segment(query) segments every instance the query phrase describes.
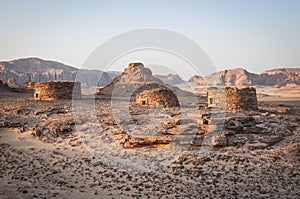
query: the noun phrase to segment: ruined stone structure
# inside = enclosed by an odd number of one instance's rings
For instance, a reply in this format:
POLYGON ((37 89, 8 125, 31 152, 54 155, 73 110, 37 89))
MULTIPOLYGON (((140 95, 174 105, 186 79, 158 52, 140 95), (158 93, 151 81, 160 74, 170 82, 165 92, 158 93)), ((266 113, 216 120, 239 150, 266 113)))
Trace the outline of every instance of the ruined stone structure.
POLYGON ((162 106, 165 108, 168 107, 180 107, 179 102, 175 94, 169 89, 161 85, 156 87, 154 86, 150 89, 141 89, 141 92, 137 93, 136 98, 136 103, 140 105, 157 106, 161 105, 162 106))
POLYGON ((27 81, 26 83, 25 81, 25 86, 24 87, 28 89, 34 89, 34 86, 36 82, 27 81))
POLYGON ((37 100, 48 100, 65 99, 80 98, 81 96, 81 83, 77 82, 61 81, 47 81, 49 82, 45 82, 35 83, 34 88, 34 99, 37 100))
POLYGON ((228 111, 245 110, 256 110, 258 109, 258 105, 256 93, 256 89, 253 87, 247 87, 239 89, 235 87, 227 87, 223 88, 209 88, 207 94, 208 103, 208 107, 216 107, 228 110, 228 111))

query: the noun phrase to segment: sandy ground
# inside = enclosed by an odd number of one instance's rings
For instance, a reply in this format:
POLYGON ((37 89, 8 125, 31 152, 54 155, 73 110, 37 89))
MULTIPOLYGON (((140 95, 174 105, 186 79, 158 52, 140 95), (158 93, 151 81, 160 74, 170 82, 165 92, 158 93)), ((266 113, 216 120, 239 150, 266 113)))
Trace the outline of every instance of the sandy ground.
MULTIPOLYGON (((280 106, 267 101, 260 102, 260 108, 265 110, 258 113, 263 117, 267 115, 270 127, 280 130, 280 126, 286 125, 288 132, 280 142, 262 147, 256 147, 255 137, 259 136, 259 132, 247 135, 253 141, 241 146, 213 147, 208 146, 194 147, 172 148, 173 145, 154 147, 144 147, 133 149, 126 149, 111 137, 118 138, 120 130, 110 121, 105 120, 111 117, 109 103, 101 101, 96 114, 100 122, 94 129, 90 127, 89 121, 85 122, 77 115, 82 123, 72 130, 54 139, 51 143, 32 135, 33 131, 29 125, 24 132, 20 132, 20 127, 10 128, 0 127, 0 198, 299 198, 300 192, 300 128, 297 120, 298 112, 291 107, 280 106), (152 169, 143 169, 147 165, 153 165, 152 169), (158 167, 154 167, 158 163, 163 163, 158 167), (171 161, 163 162, 169 157, 171 161), (280 113, 277 113, 278 109, 282 109, 280 113)), ((48 121, 70 123, 72 115, 69 111, 71 106, 69 102, 36 102, 21 94, 6 94, 1 96, 0 119, 10 119, 6 117, 36 124, 42 124, 47 127, 53 124, 48 121), (64 113, 52 113, 62 107, 64 108, 64 113), (48 107, 59 107, 54 110, 48 107)), ((143 123, 137 125, 129 124, 128 128, 143 134, 151 132, 153 129, 146 128, 143 123)), ((187 109, 182 111, 185 118, 196 118, 198 113, 193 113, 187 109)), ((189 123, 178 127, 185 129, 193 129, 189 123)), ((164 114, 158 114, 154 112, 155 118, 163 118, 164 114)), ((278 92, 274 90, 269 95, 278 92)), ((83 107, 82 111, 87 108, 83 107)))
POLYGON ((294 156, 297 149, 293 149, 294 145, 280 147, 263 150, 248 151, 244 149, 237 149, 231 148, 213 151, 207 154, 197 151, 190 151, 175 163, 157 171, 143 173, 137 172, 121 171, 117 169, 111 168, 94 158, 82 148, 71 148, 67 146, 43 143, 33 138, 9 130, 1 131, 1 184, 0 188, 1 198, 50 198, 54 197, 63 198, 191 198, 214 197, 237 198, 243 197, 247 198, 268 197, 297 198, 300 192, 299 187, 300 178, 299 163, 299 155, 294 156))
POLYGON ((297 87, 283 87, 279 88, 269 87, 257 87, 257 92, 259 102, 260 101, 269 101, 293 106, 300 107, 300 88, 299 86, 297 87))

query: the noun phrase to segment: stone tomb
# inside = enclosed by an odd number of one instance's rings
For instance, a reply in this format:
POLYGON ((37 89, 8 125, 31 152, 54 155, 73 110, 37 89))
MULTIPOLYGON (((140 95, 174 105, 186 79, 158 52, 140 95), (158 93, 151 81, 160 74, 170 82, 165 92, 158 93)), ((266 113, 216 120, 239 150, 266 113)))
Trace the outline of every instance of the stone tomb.
POLYGON ((24 87, 28 89, 34 89, 34 86, 36 82, 27 81, 26 83, 25 81, 25 86, 24 87))
POLYGON ((42 82, 36 83, 34 85, 34 99, 37 100, 49 100, 66 99, 64 100, 75 98, 81 98, 81 83, 77 82, 63 81, 50 81, 46 82, 42 82))
POLYGON ((141 90, 141 92, 137 93, 136 98, 136 103, 140 105, 155 106, 163 106, 164 108, 175 107, 180 107, 180 105, 176 95, 169 89, 161 85, 149 89, 141 90))
POLYGON ((228 111, 245 110, 257 110, 258 108, 258 104, 257 100, 256 89, 253 87, 238 88, 234 87, 227 87, 223 88, 209 88, 207 92, 208 107, 216 107, 228 110, 228 111))

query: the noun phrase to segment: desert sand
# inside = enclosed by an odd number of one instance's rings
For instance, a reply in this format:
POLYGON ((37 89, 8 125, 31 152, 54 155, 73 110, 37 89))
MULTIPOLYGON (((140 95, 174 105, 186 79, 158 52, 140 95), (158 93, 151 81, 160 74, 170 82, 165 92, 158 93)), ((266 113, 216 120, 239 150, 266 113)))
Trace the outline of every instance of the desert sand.
MULTIPOLYGON (((88 104, 94 104, 93 99, 75 103, 82 105, 74 107, 74 102, 65 100, 49 101, 35 101, 30 94, 14 93, 1 93, 0 122, 0 161, 0 192, 1 198, 298 198, 300 194, 300 144, 299 107, 283 104, 273 103, 271 99, 263 101, 259 98, 259 110, 254 112, 227 113, 225 117, 225 127, 227 119, 238 118, 246 130, 232 134, 228 128, 223 128, 227 143, 218 142, 214 145, 207 143, 210 139, 201 140, 201 135, 208 136, 200 133, 198 121, 203 120, 205 100, 200 101, 197 106, 202 107, 196 112, 190 107, 185 107, 180 110, 165 110, 131 109, 131 116, 136 119, 136 123, 114 119, 110 101, 105 99, 95 100, 95 114, 91 113, 88 104), (129 137, 127 132, 132 132, 131 136, 146 135, 169 137, 173 140, 171 144, 151 145, 130 148, 124 147, 124 139, 129 137), (246 122, 250 122, 252 126, 247 126, 246 122)), ((260 91, 270 99, 275 91, 265 89, 260 91)), ((210 126, 200 125, 204 130, 209 132, 210 126)), ((237 125, 229 128, 238 128, 237 125)))

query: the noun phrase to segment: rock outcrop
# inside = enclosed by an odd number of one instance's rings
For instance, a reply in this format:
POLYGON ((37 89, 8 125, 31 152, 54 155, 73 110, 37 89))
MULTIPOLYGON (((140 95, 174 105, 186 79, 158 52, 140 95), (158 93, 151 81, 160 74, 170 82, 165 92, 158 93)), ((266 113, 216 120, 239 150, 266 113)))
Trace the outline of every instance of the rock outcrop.
POLYGON ((200 85, 217 86, 239 86, 237 87, 246 86, 250 86, 255 84, 254 82, 258 75, 249 72, 241 68, 236 68, 238 69, 233 69, 217 72, 212 74, 208 76, 203 77, 195 76, 191 77, 189 81, 199 83, 200 85))
POLYGON ((16 88, 20 87, 20 86, 14 78, 9 78, 7 81, 8 86, 12 88, 16 88))
POLYGON ((284 137, 292 135, 292 129, 296 126, 289 122, 283 122, 284 119, 274 114, 262 113, 256 112, 251 116, 247 116, 243 113, 231 113, 227 112, 226 116, 221 123, 216 116, 215 118, 216 113, 211 114, 211 113, 202 115, 202 120, 200 123, 201 129, 204 129, 204 136, 201 138, 205 140, 202 142, 197 141, 198 137, 194 142, 194 146, 208 145, 216 147, 233 146, 243 146, 252 149, 263 148, 271 146, 282 141, 284 137))
POLYGON ((11 88, 5 83, 1 80, 0 81, 0 92, 4 92, 11 91, 11 88))
POLYGON ((121 96, 133 92, 140 87, 146 84, 150 84, 150 83, 163 85, 163 82, 157 78, 153 76, 151 71, 149 68, 145 68, 143 64, 141 63, 130 63, 127 68, 125 68, 123 73, 119 76, 115 77, 112 82, 108 85, 100 89, 97 93, 99 95, 111 96, 113 94, 114 90, 115 89, 119 90, 117 94, 121 96))
POLYGON ((181 103, 182 101, 193 100, 194 94, 182 90, 177 87, 169 85, 166 85, 160 80, 156 77, 152 75, 151 69, 144 67, 143 63, 130 63, 127 68, 125 68, 123 73, 119 76, 115 77, 111 83, 104 87, 99 89, 97 93, 97 97, 106 97, 123 98, 127 98, 131 101, 136 101, 136 95, 146 90, 156 89, 162 87, 162 86, 166 89, 173 93, 178 99, 181 103))
POLYGON ((123 145, 126 148, 142 147, 146 146, 159 145, 168 144, 170 143, 172 139, 168 137, 158 136, 149 136, 147 137, 130 137, 125 139, 123 145))
POLYGON ((201 76, 197 75, 193 76, 189 79, 189 82, 193 82, 197 83, 202 86, 206 86, 207 84, 205 78, 201 76))

